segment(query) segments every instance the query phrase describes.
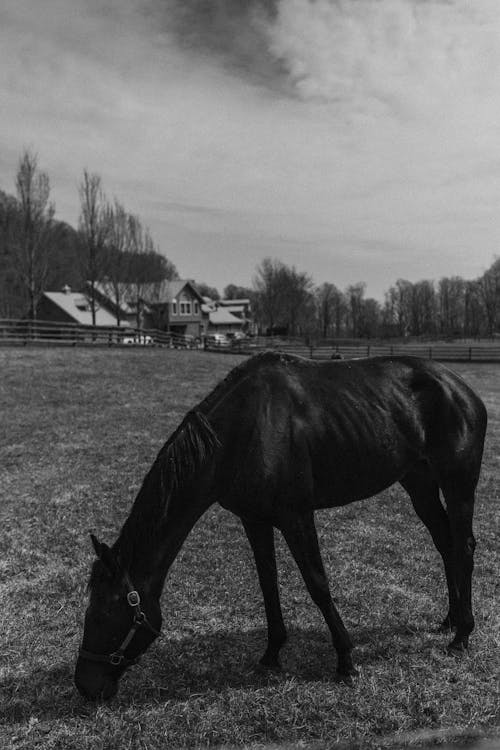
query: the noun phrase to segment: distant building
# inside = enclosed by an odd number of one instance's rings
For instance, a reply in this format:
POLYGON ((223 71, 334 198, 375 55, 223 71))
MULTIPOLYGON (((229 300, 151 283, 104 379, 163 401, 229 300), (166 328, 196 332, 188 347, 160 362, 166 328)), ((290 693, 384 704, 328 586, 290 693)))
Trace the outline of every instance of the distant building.
POLYGON ((218 307, 225 309, 244 322, 251 323, 251 308, 250 299, 246 298, 240 299, 222 299, 217 302, 218 307))
MULTIPOLYGON (((61 292, 44 292, 37 306, 37 316, 38 320, 66 323, 73 323, 90 326, 93 324, 90 303, 87 295, 80 292, 73 292, 69 286, 65 286, 61 292)), ((96 308, 96 315, 95 322, 96 326, 116 326, 116 318, 108 309, 98 304, 96 308)))
POLYGON ((121 284, 119 288, 119 312, 116 300, 116 296, 111 284, 105 281, 96 285, 96 294, 101 305, 105 306, 117 320, 117 311, 121 320, 126 320, 129 326, 141 328, 163 330, 180 335, 191 335, 195 337, 202 337, 209 323, 202 313, 203 298, 191 280, 166 280, 159 283, 141 285, 139 288, 132 284, 121 284))
MULTIPOLYGON (((118 305, 116 301, 116 292, 110 283, 104 281, 95 285, 96 311, 96 326, 116 326, 118 318, 122 327, 164 330, 179 335, 185 335, 200 338, 210 333, 251 332, 252 323, 249 299, 213 301, 202 296, 192 280, 174 280, 153 284, 143 285, 139 288, 131 284, 121 284, 118 290, 118 305)), ((78 323, 82 325, 92 325, 89 293, 76 293, 66 286, 61 292, 44 292, 38 308, 38 316, 40 320, 78 323)))
POLYGON ((162 311, 163 321, 166 329, 175 334, 190 335, 200 338, 207 332, 208 322, 203 314, 202 308, 204 300, 194 283, 188 280, 178 280, 164 283, 160 301, 156 304, 162 311))
POLYGON ((203 307, 203 311, 208 317, 208 331, 224 333, 229 333, 237 331, 250 332, 252 323, 250 315, 250 300, 246 299, 236 300, 217 300, 215 301, 205 298, 205 303, 203 307))

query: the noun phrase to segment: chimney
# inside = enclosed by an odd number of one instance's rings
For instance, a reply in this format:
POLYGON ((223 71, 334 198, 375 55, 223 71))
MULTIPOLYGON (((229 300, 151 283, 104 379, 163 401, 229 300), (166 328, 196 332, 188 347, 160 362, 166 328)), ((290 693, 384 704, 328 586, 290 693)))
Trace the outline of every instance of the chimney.
POLYGON ((70 294, 71 292, 71 288, 70 286, 66 284, 62 289, 62 292, 65 294, 70 294))

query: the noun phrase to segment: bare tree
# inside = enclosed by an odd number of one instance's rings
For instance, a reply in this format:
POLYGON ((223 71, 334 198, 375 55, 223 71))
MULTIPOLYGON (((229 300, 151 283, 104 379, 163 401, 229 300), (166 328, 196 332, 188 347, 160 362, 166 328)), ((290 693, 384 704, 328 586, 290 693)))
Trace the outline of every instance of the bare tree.
POLYGON ((410 307, 411 311, 410 326, 410 330, 413 335, 419 336, 425 334, 429 335, 435 333, 437 325, 437 308, 435 288, 433 282, 429 280, 421 280, 412 285, 410 307))
POLYGON ((347 309, 345 298, 343 293, 332 283, 325 282, 321 286, 317 288, 315 293, 316 299, 318 324, 321 335, 325 338, 330 335, 340 336, 347 309))
MULTIPOLYGON (((239 286, 234 284, 230 284, 224 288, 224 299, 251 299, 254 293, 252 289, 247 287, 239 286)), ((199 286, 197 283, 197 287, 199 286)))
POLYGON ((216 301, 220 299, 220 296, 219 292, 216 288, 211 286, 204 282, 196 282, 195 284, 196 288, 200 294, 204 297, 208 297, 212 300, 216 301))
POLYGON ((381 321, 381 307, 379 302, 372 298, 362 298, 359 326, 359 334, 365 338, 374 338, 379 334, 381 321))
POLYGON ((113 206, 108 207, 107 214, 109 221, 109 230, 107 238, 102 267, 103 276, 101 282, 103 290, 108 297, 113 301, 117 325, 121 325, 123 305, 127 298, 128 286, 131 268, 131 238, 129 216, 122 205, 115 199, 113 206))
POLYGON ((482 329, 485 327, 485 314, 479 280, 465 281, 464 306, 464 334, 467 336, 480 337, 482 329))
POLYGON ((144 323, 145 305, 156 307, 161 303, 165 281, 179 278, 174 264, 159 252, 155 244, 148 228, 143 226, 141 221, 137 216, 129 215, 128 222, 130 237, 130 287, 133 293, 133 301, 136 311, 136 322, 139 329, 143 327, 144 323))
POLYGON ((36 309, 44 287, 49 267, 51 248, 50 230, 52 226, 55 209, 50 200, 50 184, 48 174, 38 169, 38 156, 27 149, 21 155, 16 176, 16 185, 17 199, 16 204, 11 206, 6 219, 6 230, 7 244, 14 271, 27 297, 28 309, 28 317, 32 320, 36 319, 36 309))
POLYGON ((109 238, 111 223, 111 212, 110 207, 105 198, 101 185, 101 179, 99 175, 84 170, 83 178, 79 188, 81 211, 79 219, 79 230, 83 247, 83 264, 87 282, 89 286, 89 293, 92 321, 92 326, 96 324, 97 299, 96 294, 96 285, 103 275, 103 268, 105 260, 105 252, 106 244, 109 238))
POLYGON ((466 283, 461 277, 453 276, 455 277, 444 277, 440 279, 438 286, 439 315, 441 332, 447 336, 463 335, 465 323, 465 305, 466 283))
POLYGON ((493 336, 499 321, 498 320, 500 309, 500 259, 499 257, 478 281, 478 285, 482 299, 484 311, 486 319, 487 332, 489 336, 493 336))
POLYGON ((349 286, 346 290, 346 296, 348 307, 348 311, 352 336, 357 337, 361 336, 362 332, 362 315, 365 289, 367 285, 363 282, 357 282, 357 283, 349 286))
POLYGON ((267 258, 258 266, 254 281, 256 314, 261 326, 266 327, 270 332, 279 328, 285 330, 291 335, 307 332, 311 329, 314 321, 314 299, 312 293, 312 280, 307 273, 298 271, 293 267, 289 267, 280 261, 267 258))
POLYGON ((412 283, 403 279, 398 279, 394 285, 390 287, 385 296, 385 302, 384 317, 386 325, 394 326, 398 336, 406 336, 410 333, 411 317, 412 283))
POLYGON ((253 282, 256 294, 256 305, 255 313, 261 327, 266 328, 271 331, 278 327, 284 326, 282 283, 285 270, 284 264, 280 261, 269 258, 265 258, 257 268, 255 277, 253 282))

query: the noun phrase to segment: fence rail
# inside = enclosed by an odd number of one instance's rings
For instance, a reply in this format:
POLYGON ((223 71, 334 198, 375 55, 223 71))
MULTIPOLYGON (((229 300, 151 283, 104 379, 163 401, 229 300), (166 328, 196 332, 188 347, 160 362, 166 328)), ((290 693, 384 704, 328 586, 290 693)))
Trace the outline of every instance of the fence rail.
POLYGON ((159 346, 171 348, 190 348, 195 345, 191 337, 185 337, 158 330, 141 330, 126 326, 98 326, 98 327, 48 321, 6 320, 0 319, 0 346, 23 345, 104 346, 108 347, 119 346, 159 346))
POLYGON ((275 341, 271 340, 265 341, 240 341, 231 347, 230 351, 236 351, 242 354, 249 354, 268 349, 275 349, 317 360, 322 360, 340 357, 347 359, 375 356, 416 356, 428 359, 451 362, 500 362, 500 345, 492 343, 462 344, 443 343, 423 344, 373 344, 367 343, 330 345, 326 345, 320 342, 309 344, 298 342, 275 341))
POLYGON ((73 323, 0 319, 0 346, 56 345, 65 346, 138 347, 145 346, 171 348, 204 348, 209 351, 240 354, 248 356, 264 350, 274 349, 318 360, 332 359, 339 356, 347 359, 383 355, 390 356, 409 355, 449 362, 500 362, 500 345, 495 342, 459 343, 416 343, 402 344, 359 342, 324 342, 306 343, 302 340, 260 337, 241 339, 228 343, 218 344, 209 337, 203 343, 190 336, 183 336, 152 329, 140 330, 126 326, 100 327, 84 326, 73 323))

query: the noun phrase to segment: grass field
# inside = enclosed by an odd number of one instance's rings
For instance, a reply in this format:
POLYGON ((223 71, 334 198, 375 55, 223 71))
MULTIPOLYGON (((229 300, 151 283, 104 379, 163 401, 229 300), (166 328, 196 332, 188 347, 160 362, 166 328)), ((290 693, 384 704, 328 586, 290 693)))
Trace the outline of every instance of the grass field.
POLYGON ((91 553, 89 530, 111 543, 126 517, 143 476, 163 442, 191 406, 199 400, 240 360, 235 356, 180 351, 120 350, 6 349, 0 351, 0 747, 53 749, 162 748, 214 745, 263 746, 281 742, 303 746, 344 741, 347 747, 400 747, 426 735, 493 734, 499 729, 500 605, 499 570, 500 367, 493 365, 455 365, 484 398, 490 417, 483 473, 479 486, 475 530, 478 542, 474 586, 476 626, 469 655, 458 661, 445 656, 447 637, 431 632, 445 612, 445 586, 439 558, 402 490, 395 486, 376 499, 318 514, 317 522, 332 589, 356 646, 354 654, 360 675, 352 689, 333 681, 335 659, 324 623, 310 600, 280 537, 277 542, 284 615, 289 628, 289 640, 282 653, 283 672, 269 676, 253 669, 266 641, 265 619, 251 553, 238 520, 218 507, 208 512, 188 539, 167 580, 163 598, 164 636, 123 679, 118 697, 106 705, 87 704, 77 695, 71 679, 80 639, 91 553))

